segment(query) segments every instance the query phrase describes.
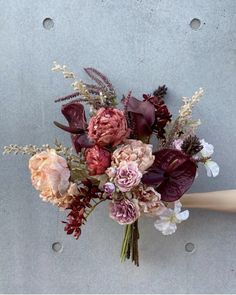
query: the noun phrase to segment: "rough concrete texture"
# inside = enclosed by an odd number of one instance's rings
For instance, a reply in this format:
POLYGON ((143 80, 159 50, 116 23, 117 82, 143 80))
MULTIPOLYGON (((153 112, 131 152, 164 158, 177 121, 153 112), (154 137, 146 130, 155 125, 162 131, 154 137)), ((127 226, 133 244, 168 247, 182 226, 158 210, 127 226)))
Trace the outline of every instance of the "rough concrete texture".
MULTIPOLYGON (((55 137, 69 145, 69 136, 53 126, 52 120, 63 121, 59 105, 53 103, 54 98, 70 92, 70 85, 61 76, 50 72, 52 61, 56 60, 67 65, 84 77, 81 68, 88 66, 96 67, 109 76, 121 96, 132 88, 134 94, 140 97, 143 92, 150 92, 164 82, 169 88, 167 103, 175 114, 181 104, 180 96, 189 96, 201 85, 205 90, 205 96, 194 112, 196 118, 200 117, 203 124, 197 133, 215 146, 215 160, 221 165, 221 175, 215 179, 207 179, 205 170, 201 169, 192 191, 208 191, 235 188, 235 134, 236 86, 235 82, 236 60, 236 1, 232 0, 155 0, 118 0, 42 1, 18 0, 0 1, 0 66, 1 128, 0 139, 1 147, 10 143, 29 144, 51 143, 55 137), (189 24, 194 17, 200 19, 201 27, 194 31, 189 24), (42 24, 45 18, 52 18, 54 25, 49 20, 42 24)), ((98 208, 87 224, 79 241, 65 235, 61 221, 65 216, 54 207, 42 202, 31 186, 26 157, 4 156, 1 160, 0 177, 1 181, 0 212, 0 293, 188 293, 236 293, 236 225, 236 215, 196 210, 191 210, 189 221, 180 225, 176 234, 165 238, 153 228, 153 220, 143 219, 140 224, 141 239, 140 243, 141 265, 138 269, 129 262, 122 264, 118 261, 123 228, 108 218, 106 206, 98 208), (54 252, 51 245, 58 240, 63 246, 63 252, 54 252), (196 250, 192 253, 185 252, 185 245, 189 242, 194 243, 196 250)))

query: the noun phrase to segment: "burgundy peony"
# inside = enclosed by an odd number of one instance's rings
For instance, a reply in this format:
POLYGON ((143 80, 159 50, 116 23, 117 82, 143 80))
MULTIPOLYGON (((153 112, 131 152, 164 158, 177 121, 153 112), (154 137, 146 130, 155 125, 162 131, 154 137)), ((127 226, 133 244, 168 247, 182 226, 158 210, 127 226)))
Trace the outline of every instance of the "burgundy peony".
POLYGON ((111 162, 111 156, 110 152, 105 149, 96 145, 92 147, 87 149, 86 148, 85 156, 87 167, 90 175, 97 175, 105 173, 106 169, 110 166, 111 162))
POLYGON ((155 190, 161 194, 161 199, 169 202, 178 200, 191 186, 195 178, 197 166, 193 159, 186 155, 180 151, 175 149, 164 149, 154 153, 155 160, 152 166, 149 168, 147 173, 142 177, 142 182, 148 185, 157 186, 155 190))
POLYGON ((137 201, 135 200, 122 199, 122 200, 110 202, 109 207, 109 212, 110 210, 109 216, 120 224, 122 225, 127 224, 131 224, 135 222, 140 216, 140 212, 138 204, 134 201, 137 201))
POLYGON ((129 135, 130 131, 128 128, 126 119, 123 112, 115 108, 102 108, 98 110, 95 116, 93 116, 90 120, 88 128, 89 134, 90 139, 94 141, 97 145, 102 146, 115 146, 123 142, 129 135))

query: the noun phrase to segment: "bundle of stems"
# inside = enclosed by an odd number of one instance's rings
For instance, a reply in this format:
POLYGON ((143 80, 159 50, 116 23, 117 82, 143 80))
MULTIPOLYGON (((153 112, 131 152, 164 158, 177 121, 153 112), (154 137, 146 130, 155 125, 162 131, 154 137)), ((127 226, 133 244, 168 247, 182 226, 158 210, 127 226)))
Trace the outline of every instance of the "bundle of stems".
POLYGON ((121 262, 123 262, 127 259, 130 259, 131 257, 132 262, 137 266, 139 266, 139 260, 138 241, 139 237, 138 220, 136 220, 133 224, 129 224, 125 226, 124 236, 122 244, 120 258, 121 258, 121 262))

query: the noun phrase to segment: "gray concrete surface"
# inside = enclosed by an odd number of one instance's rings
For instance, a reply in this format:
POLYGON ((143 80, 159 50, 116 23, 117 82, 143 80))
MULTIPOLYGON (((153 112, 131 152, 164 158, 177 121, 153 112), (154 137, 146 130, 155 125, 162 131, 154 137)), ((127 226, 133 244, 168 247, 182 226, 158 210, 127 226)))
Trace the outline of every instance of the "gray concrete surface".
MULTIPOLYGON (((221 165, 221 175, 216 179, 208 179, 203 168, 191 191, 208 191, 235 188, 235 135, 236 85, 235 81, 236 63, 236 1, 232 0, 146 0, 106 0, 54 1, 0 0, 0 72, 1 124, 0 141, 1 147, 11 143, 27 144, 32 143, 40 145, 52 141, 56 137, 66 144, 70 144, 68 135, 53 127, 52 120, 62 121, 59 106, 53 103, 54 98, 70 92, 70 84, 59 75, 49 72, 53 60, 66 64, 85 77, 80 68, 88 66, 96 67, 109 76, 120 95, 131 89, 137 96, 152 90, 160 84, 166 83, 169 88, 168 103, 173 113, 178 111, 181 95, 189 96, 201 85, 205 90, 205 96, 194 112, 196 118, 201 117, 203 123, 198 134, 215 145, 215 160, 221 165), (194 17, 200 19, 201 27, 194 31, 189 24, 194 17), (48 21, 42 25, 45 18, 52 18, 54 26, 48 21)), ((170 237, 164 237, 154 229, 152 219, 141 220, 140 267, 136 268, 130 263, 121 264, 118 260, 123 229, 108 217, 106 206, 98 208, 87 224, 79 241, 65 235, 60 221, 65 217, 56 208, 42 202, 31 186, 26 157, 4 156, 1 160, 0 177, 1 181, 0 198, 0 293, 183 293, 236 293, 236 215, 192 210, 189 221, 179 226, 177 233, 170 237), (52 245, 55 241, 63 244, 63 252, 53 252, 52 245), (191 241, 197 249, 192 253, 185 252, 185 245, 191 241)))

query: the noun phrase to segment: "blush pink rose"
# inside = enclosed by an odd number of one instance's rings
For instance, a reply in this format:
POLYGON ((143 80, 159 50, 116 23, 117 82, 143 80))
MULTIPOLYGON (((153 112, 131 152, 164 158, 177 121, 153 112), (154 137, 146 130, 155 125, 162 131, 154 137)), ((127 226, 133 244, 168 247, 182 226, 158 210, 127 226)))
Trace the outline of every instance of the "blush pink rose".
POLYGON ((116 221, 121 225, 130 224, 134 223, 140 216, 139 206, 137 204, 136 200, 134 200, 122 199, 122 200, 110 202, 109 207, 109 217, 116 221))
POLYGON ((137 186, 140 182, 142 177, 142 173, 139 171, 137 163, 133 162, 127 162, 123 161, 117 169, 115 179, 114 177, 114 182, 121 192, 125 192, 130 191, 133 187, 137 186))
POLYGON ((33 186, 38 190, 42 192, 45 191, 51 191, 54 195, 58 193, 62 195, 68 190, 69 184, 70 171, 67 164, 66 160, 60 156, 55 153, 57 152, 53 149, 49 149, 51 150, 44 151, 37 154, 30 158, 29 163, 29 168, 31 172, 31 178, 33 186))
POLYGON ((110 166, 111 160, 111 156, 110 152, 96 145, 92 147, 87 149, 86 148, 85 156, 87 167, 90 175, 99 175, 105 173, 106 169, 110 166))
POLYGON ((126 119, 123 112, 115 108, 102 108, 97 111, 96 115, 91 118, 89 122, 88 130, 88 134, 91 140, 95 142, 98 146, 115 146, 123 142, 129 135, 130 131, 128 128, 126 119))

